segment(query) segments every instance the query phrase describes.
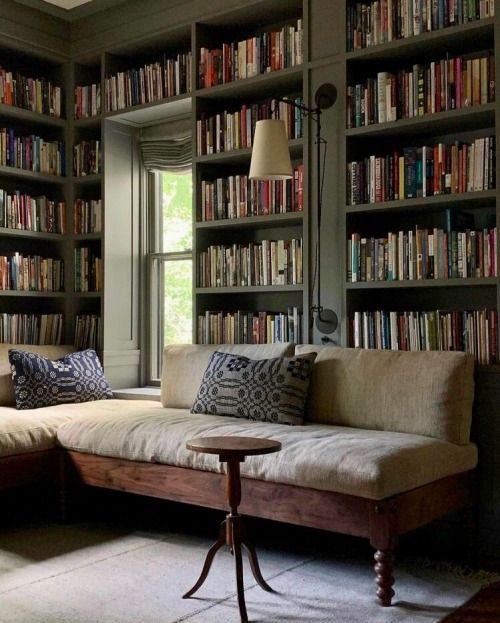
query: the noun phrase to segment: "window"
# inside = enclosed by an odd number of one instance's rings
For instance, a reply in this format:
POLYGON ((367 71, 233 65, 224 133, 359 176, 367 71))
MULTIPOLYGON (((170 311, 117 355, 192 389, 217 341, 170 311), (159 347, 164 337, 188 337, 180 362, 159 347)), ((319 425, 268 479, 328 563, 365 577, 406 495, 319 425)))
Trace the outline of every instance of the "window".
POLYGON ((181 172, 153 171, 149 173, 150 222, 149 233, 149 261, 150 307, 149 312, 150 368, 149 372, 150 382, 159 382, 161 374, 161 363, 163 348, 166 344, 183 343, 192 343, 193 331, 193 320, 192 297, 193 292, 192 215, 192 181, 191 170, 181 172))

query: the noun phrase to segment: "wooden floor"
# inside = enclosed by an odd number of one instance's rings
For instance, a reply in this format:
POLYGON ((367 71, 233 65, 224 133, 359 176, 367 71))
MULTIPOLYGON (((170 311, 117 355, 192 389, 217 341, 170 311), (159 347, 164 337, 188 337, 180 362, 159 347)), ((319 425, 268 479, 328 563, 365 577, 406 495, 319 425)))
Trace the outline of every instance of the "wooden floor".
POLYGON ((496 623, 500 621, 500 581, 483 589, 477 594, 466 604, 445 618, 441 623, 496 623))

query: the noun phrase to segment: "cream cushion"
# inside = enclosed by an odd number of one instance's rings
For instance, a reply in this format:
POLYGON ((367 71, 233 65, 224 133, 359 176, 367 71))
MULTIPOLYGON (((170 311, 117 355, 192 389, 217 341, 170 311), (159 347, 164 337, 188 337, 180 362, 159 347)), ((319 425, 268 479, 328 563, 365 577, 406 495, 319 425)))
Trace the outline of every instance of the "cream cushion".
POLYGON ((309 421, 366 429, 418 434, 458 444, 467 444, 469 440, 472 413, 474 360, 471 355, 457 352, 411 352, 370 350, 304 345, 298 345, 295 354, 302 354, 313 351, 317 352, 311 382, 306 416, 309 421))
POLYGON ((246 345, 177 345, 165 346, 163 353, 163 360, 161 386, 161 402, 164 407, 181 408, 191 408, 195 400, 202 378, 213 351, 228 352, 244 356, 253 359, 267 359, 280 357, 293 356, 294 352, 294 345, 289 343, 278 344, 246 345))
POLYGON ((70 353, 75 351, 75 347, 67 345, 56 346, 44 345, 28 345, 0 344, 0 405, 15 405, 15 398, 8 355, 8 350, 12 348, 29 352, 33 352, 54 360, 62 357, 70 353))
MULTIPOLYGON (((8 456, 49 449, 56 446, 56 431, 59 426, 83 415, 93 415, 99 412, 103 403, 107 402, 115 404, 115 409, 119 411, 125 401, 113 399, 109 400, 84 403, 59 405, 31 410, 16 410, 11 407, 0 407, 0 457, 8 456)), ((151 405, 157 404, 161 408, 161 404, 151 401, 138 401, 133 403, 130 413, 134 410, 154 409, 151 405)))
POLYGON ((137 461, 169 464, 181 467, 218 472, 222 471, 217 456, 191 452, 186 449, 186 441, 194 437, 233 435, 265 437, 281 441, 283 448, 277 454, 247 458, 241 467, 242 474, 247 477, 354 495, 372 499, 380 499, 406 491, 452 474, 473 469, 478 461, 476 447, 472 444, 462 446, 427 437, 409 434, 372 431, 318 424, 291 426, 243 420, 231 417, 191 414, 186 409, 152 408, 137 409, 131 400, 122 405, 112 400, 99 402, 99 410, 64 424, 57 431, 58 442, 65 448, 82 452, 137 461))

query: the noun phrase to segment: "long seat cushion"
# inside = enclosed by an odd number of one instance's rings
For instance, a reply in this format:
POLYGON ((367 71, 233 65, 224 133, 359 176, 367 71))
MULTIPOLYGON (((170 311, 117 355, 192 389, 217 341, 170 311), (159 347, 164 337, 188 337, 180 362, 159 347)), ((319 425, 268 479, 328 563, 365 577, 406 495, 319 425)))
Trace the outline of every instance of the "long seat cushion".
POLYGON ((196 397, 202 378, 211 356, 214 351, 227 352, 248 357, 252 359, 266 359, 294 356, 294 345, 290 343, 274 343, 276 344, 242 345, 169 345, 164 348, 161 385, 161 402, 164 407, 181 408, 191 409, 196 397))
POLYGON ((382 499, 417 487, 447 476, 473 469, 477 462, 477 450, 473 444, 457 445, 441 440, 414 434, 374 431, 320 424, 297 426, 256 422, 230 417, 192 414, 186 409, 160 408, 137 408, 133 401, 103 401, 86 415, 62 425, 57 432, 58 441, 65 448, 91 454, 145 462, 162 463, 182 467, 218 472, 222 470, 217 456, 195 453, 186 449, 186 441, 197 436, 218 436, 233 435, 267 437, 282 441, 283 448, 278 454, 247 458, 241 467, 243 476, 375 499, 382 499))
POLYGON ((317 352, 312 376, 307 409, 307 419, 313 422, 367 429, 419 434, 458 444, 469 444, 474 388, 474 360, 472 356, 461 352, 410 352, 367 350, 326 346, 298 345, 295 354, 303 354, 313 351, 317 352))
MULTIPOLYGON (((66 404, 36 409, 24 410, 19 411, 11 407, 0 407, 0 458, 26 453, 50 449, 57 446, 56 437, 56 432, 59 426, 82 416, 90 416, 99 412, 103 403, 113 403, 119 411, 125 401, 114 399, 109 400, 74 404, 66 404)), ((155 405, 162 406, 154 401, 133 401, 129 409, 129 413, 146 409, 152 410, 155 405)))

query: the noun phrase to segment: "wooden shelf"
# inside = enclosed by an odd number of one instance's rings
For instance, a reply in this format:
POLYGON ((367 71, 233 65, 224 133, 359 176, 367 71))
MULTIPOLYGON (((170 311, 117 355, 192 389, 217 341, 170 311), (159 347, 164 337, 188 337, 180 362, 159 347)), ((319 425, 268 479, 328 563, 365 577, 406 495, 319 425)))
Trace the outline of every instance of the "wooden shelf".
POLYGON ((4 175, 14 177, 21 179, 54 184, 60 185, 65 184, 67 179, 66 177, 41 173, 31 171, 9 166, 0 166, 0 175, 4 175))
POLYGON ((459 53, 465 44, 476 41, 479 37, 482 40, 491 40, 491 47, 493 47, 494 28, 494 18, 492 17, 429 32, 414 36, 362 49, 353 50, 345 55, 348 62, 361 61, 365 62, 370 61, 390 61, 397 57, 398 61, 403 59, 416 58, 422 53, 428 53, 437 52, 442 54, 444 50, 448 51, 454 47, 459 53))
POLYGON ((47 298, 62 298, 66 296, 66 292, 35 291, 13 290, 0 290, 0 296, 7 297, 24 297, 47 298))
MULTIPOLYGON (((243 3, 240 7, 234 8, 224 11, 219 11, 213 16, 208 16, 203 20, 203 24, 217 29, 222 27, 233 31, 235 26, 249 26, 262 27, 263 24, 271 24, 285 20, 291 20, 302 14, 302 0, 274 0, 271 2, 266 3, 266 11, 264 17, 257 6, 256 8, 253 3, 243 3)), ((229 41, 229 38, 224 40, 229 41)))
POLYGON ((66 119, 54 117, 15 106, 0 103, 0 116, 6 118, 24 123, 30 123, 64 129, 66 125, 66 119))
POLYGON ((496 203, 497 190, 488 190, 465 193, 461 193, 438 195, 427 197, 418 197, 414 199, 397 200, 384 202, 363 204, 346 207, 346 214, 372 212, 397 211, 427 209, 444 208, 451 206, 457 205, 461 207, 474 207, 492 205, 496 203))
POLYGON ((96 184, 101 182, 102 180, 102 175, 100 174, 92 174, 94 175, 78 176, 73 176, 73 182, 76 184, 96 184))
POLYGON ((253 228, 257 226, 260 228, 281 226, 298 225, 303 224, 303 212, 291 212, 283 214, 274 214, 259 216, 253 216, 231 219, 223 219, 212 221, 196 222, 195 228, 201 230, 228 229, 238 229, 253 228))
POLYGON ((67 241, 67 235, 63 234, 44 232, 40 232, 34 231, 0 227, 0 235, 4 237, 26 238, 31 239, 42 240, 67 241))
POLYGON ((102 294, 102 292, 98 291, 100 292, 76 292, 72 293, 77 297, 84 298, 100 298, 102 294))
POLYGON ((103 118, 137 127, 141 127, 156 122, 170 118, 190 114, 192 107, 192 98, 190 93, 186 93, 180 95, 153 102, 142 104, 116 111, 109 111, 104 114, 103 118))
POLYGON ((95 128, 95 129, 99 128, 102 121, 103 117, 102 115, 98 115, 94 116, 80 119, 74 119, 73 124, 75 128, 95 128))
POLYGON ((230 294, 253 293, 258 293, 262 292, 267 293, 296 292, 302 292, 304 288, 303 284, 299 284, 295 285, 281 285, 259 286, 244 286, 226 287, 204 288, 197 287, 194 292, 197 294, 230 294))
POLYGON ((486 286, 491 287, 496 287, 499 280, 495 277, 489 277, 485 278, 462 278, 440 279, 412 280, 388 281, 375 281, 347 283, 346 290, 359 290, 380 289, 423 288, 446 287, 482 287, 486 286))
POLYGON ((253 77, 205 88, 196 89, 195 96, 205 98, 236 99, 241 100, 249 97, 254 99, 256 95, 263 97, 282 95, 288 91, 291 93, 298 91, 302 92, 303 66, 296 66, 285 69, 258 75, 253 77))
MULTIPOLYGON (((248 162, 250 162, 252 152, 252 148, 244 148, 223 152, 198 156, 197 156, 195 160, 197 164, 216 164, 220 163, 237 164, 248 162)), ((290 155, 292 159, 297 159, 302 156, 303 144, 303 138, 289 140, 289 145, 290 155)))
POLYGON ((487 128, 495 126, 495 102, 481 105, 452 110, 384 123, 374 124, 357 128, 345 129, 346 138, 360 138, 393 137, 399 135, 410 135, 419 134, 426 136, 433 134, 444 134, 450 131, 460 132, 472 129, 487 128))
POLYGON ((102 237, 102 232, 91 232, 93 233, 79 234, 74 234, 74 240, 78 241, 93 240, 100 240, 102 237))

